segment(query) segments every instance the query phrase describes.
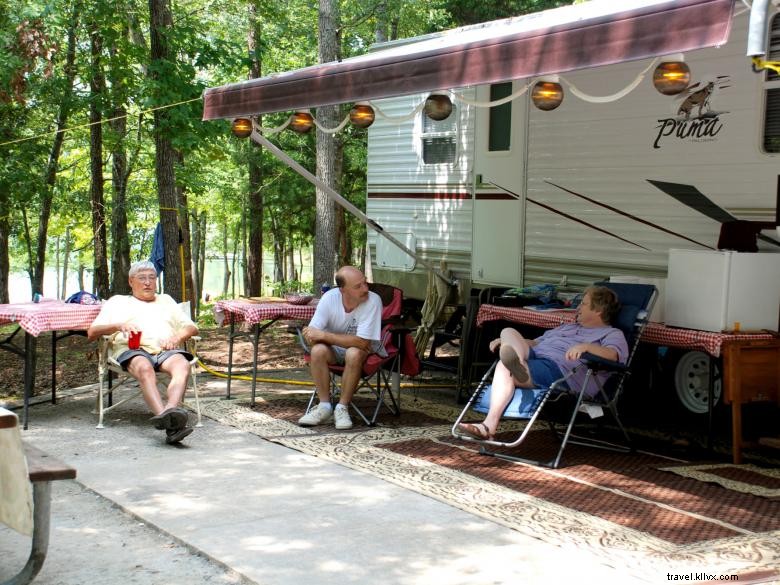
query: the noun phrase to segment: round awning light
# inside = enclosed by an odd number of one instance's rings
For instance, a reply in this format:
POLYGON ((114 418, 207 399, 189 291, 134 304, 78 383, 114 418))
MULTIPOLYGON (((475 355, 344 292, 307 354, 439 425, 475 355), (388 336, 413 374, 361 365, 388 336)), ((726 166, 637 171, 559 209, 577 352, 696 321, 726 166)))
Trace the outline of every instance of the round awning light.
POLYGON ((540 80, 534 85, 531 96, 534 105, 539 109, 545 111, 549 111, 558 107, 563 101, 564 95, 562 86, 556 81, 546 81, 540 80))
POLYGON ((691 78, 690 69, 686 63, 681 61, 666 61, 659 64, 656 68, 653 74, 653 85, 659 92, 665 95, 675 95, 680 93, 686 89, 690 83, 691 78))
POLYGON ((253 124, 251 119, 245 118, 237 118, 233 120, 231 127, 231 131, 234 136, 238 138, 245 138, 251 135, 253 128, 253 124))
POLYGON ((373 107, 366 102, 359 102, 352 107, 349 113, 350 122, 355 126, 359 128, 367 128, 371 126, 375 120, 375 113, 373 107))
POLYGON ((441 121, 446 119, 451 113, 453 108, 453 104, 448 94, 430 94, 425 102, 424 109, 426 116, 435 121, 441 121))
POLYGON ((314 119, 310 112, 302 110, 303 111, 297 111, 292 114, 289 128, 297 133, 302 134, 309 132, 314 125, 314 119))

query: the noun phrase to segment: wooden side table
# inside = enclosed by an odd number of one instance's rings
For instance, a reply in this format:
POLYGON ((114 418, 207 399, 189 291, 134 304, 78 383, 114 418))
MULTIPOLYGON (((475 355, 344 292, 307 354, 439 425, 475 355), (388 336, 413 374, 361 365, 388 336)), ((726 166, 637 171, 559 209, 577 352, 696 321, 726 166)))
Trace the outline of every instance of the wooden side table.
POLYGON ((724 342, 722 350, 723 367, 724 403, 732 405, 732 442, 733 462, 737 464, 742 462, 742 405, 751 402, 768 401, 780 403, 780 338, 762 340, 729 340, 724 342))

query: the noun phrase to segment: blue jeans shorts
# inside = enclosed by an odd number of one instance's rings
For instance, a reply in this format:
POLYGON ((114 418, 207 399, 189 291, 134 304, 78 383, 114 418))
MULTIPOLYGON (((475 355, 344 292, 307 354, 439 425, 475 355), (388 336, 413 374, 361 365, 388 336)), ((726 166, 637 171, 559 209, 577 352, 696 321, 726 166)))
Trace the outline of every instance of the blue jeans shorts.
POLYGON ((541 387, 546 388, 556 381, 564 376, 557 364, 552 360, 545 358, 536 357, 534 350, 530 348, 527 363, 530 376, 536 387, 541 387))

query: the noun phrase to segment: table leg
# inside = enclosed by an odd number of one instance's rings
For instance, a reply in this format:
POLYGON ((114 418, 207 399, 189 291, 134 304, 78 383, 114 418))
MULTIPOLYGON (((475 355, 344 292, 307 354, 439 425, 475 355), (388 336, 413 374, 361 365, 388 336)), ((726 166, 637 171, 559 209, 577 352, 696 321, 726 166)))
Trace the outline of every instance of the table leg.
POLYGON ((708 452, 712 452, 713 442, 713 421, 714 399, 715 371, 715 358, 708 354, 708 367, 709 371, 708 380, 708 385, 707 436, 706 447, 708 452))
POLYGON ((57 335, 57 331, 52 331, 52 347, 51 374, 51 386, 52 404, 56 404, 56 361, 57 335))
POLYGON ((259 325, 255 323, 252 341, 253 345, 253 356, 252 375, 251 398, 251 405, 255 405, 256 391, 257 370, 258 352, 258 347, 259 337, 261 329, 259 325))
POLYGON ((27 431, 28 425, 29 405, 29 401, 33 394, 35 378, 36 354, 37 338, 25 331, 25 350, 24 357, 25 361, 24 380, 23 418, 23 429, 27 431))
POLYGON ((226 400, 231 400, 231 385, 232 375, 233 355, 234 333, 234 322, 231 321, 230 325, 229 338, 229 351, 228 360, 227 381, 226 400))
POLYGON ((732 413, 732 455, 734 464, 742 464, 742 434, 741 411, 742 405, 740 400, 733 400, 731 405, 732 413))

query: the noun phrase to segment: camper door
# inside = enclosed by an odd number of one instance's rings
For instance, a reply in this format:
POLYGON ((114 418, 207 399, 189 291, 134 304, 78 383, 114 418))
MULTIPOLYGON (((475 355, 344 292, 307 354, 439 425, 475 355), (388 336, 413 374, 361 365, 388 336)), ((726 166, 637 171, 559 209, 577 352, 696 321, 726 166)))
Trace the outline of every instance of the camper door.
MULTIPOLYGON (((527 112, 527 100, 525 96, 491 108, 476 108, 474 175, 472 277, 473 283, 517 286, 522 282, 522 245, 524 237, 525 173, 526 160, 525 139, 527 112)), ((522 81, 493 84, 477 88, 477 99, 481 102, 492 102, 508 96, 522 86, 522 81)))

